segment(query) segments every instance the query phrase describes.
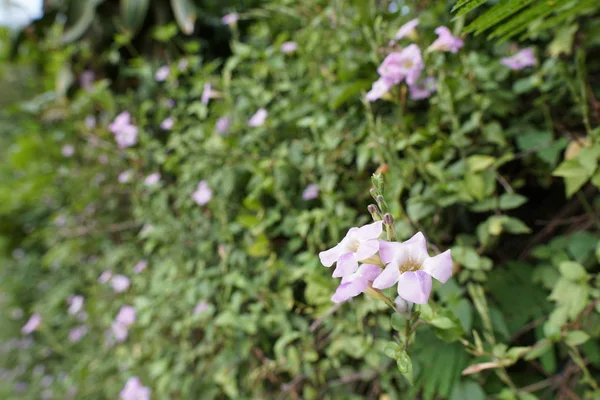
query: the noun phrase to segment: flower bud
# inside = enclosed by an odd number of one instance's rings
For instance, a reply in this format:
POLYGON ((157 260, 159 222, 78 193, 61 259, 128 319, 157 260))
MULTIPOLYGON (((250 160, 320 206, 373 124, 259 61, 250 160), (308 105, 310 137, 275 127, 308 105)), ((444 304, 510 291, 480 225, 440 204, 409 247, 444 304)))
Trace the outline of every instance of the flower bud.
POLYGON ((395 306, 396 304, 396 309, 398 313, 406 315, 410 315, 410 312, 414 303, 405 300, 399 296, 394 300, 395 306))
POLYGON ((371 215, 374 221, 378 221, 382 220, 381 214, 380 214, 379 210, 376 205, 372 204, 370 204, 367 208, 367 209, 371 215))
POLYGON ((393 226, 394 223, 392 215, 390 213, 386 213, 383 218, 383 220, 386 225, 393 226))

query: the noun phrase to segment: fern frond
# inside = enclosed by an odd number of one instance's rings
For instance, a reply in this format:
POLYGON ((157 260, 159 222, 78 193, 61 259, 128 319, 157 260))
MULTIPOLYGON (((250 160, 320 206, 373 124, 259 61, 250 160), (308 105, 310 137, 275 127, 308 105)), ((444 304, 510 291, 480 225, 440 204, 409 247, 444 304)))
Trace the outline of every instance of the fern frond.
POLYGON ((479 34, 528 6, 536 0, 506 0, 497 4, 466 27, 464 31, 467 33, 475 31, 475 34, 479 34))

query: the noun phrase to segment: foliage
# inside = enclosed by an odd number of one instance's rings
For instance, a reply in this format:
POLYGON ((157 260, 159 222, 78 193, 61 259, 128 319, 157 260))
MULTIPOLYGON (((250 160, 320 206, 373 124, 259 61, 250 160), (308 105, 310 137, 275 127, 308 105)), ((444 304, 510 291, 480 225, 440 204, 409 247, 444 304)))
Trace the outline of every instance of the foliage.
MULTIPOLYGON (((521 39, 528 38, 539 35, 539 33, 559 27, 560 35, 568 37, 572 36, 571 27, 576 27, 581 18, 598 13, 599 9, 598 3, 592 0, 542 1, 524 0, 501 0, 480 15, 465 28, 463 32, 479 34, 486 31, 491 31, 489 38, 499 38, 502 42, 521 34, 521 39)), ((452 10, 458 16, 469 14, 489 1, 487 0, 458 0, 452 10)), ((595 32, 598 27, 591 27, 595 32)))
MULTIPOLYGON (((467 37, 459 54, 424 52, 426 73, 437 78, 437 92, 425 100, 410 100, 405 86, 395 86, 384 101, 367 103, 363 96, 377 78, 376 68, 391 49, 410 43, 389 44, 399 26, 411 18, 420 17, 416 42, 423 50, 435 39, 434 28, 451 24, 446 2, 411 3, 406 15, 383 2, 272 1, 247 14, 246 26, 231 26, 229 57, 201 50, 205 37, 177 35, 177 49, 168 38, 148 47, 126 40, 103 20, 101 30, 111 32, 105 42, 87 35, 65 44, 63 20, 46 18, 24 32, 12 54, 3 33, 0 87, 10 89, 10 104, 0 111, 0 319, 0 398, 23 398, 14 385, 27 382, 26 398, 117 398, 128 377, 138 376, 157 399, 266 398, 386 398, 513 399, 556 398, 569 391, 582 398, 598 396, 600 316, 598 221, 599 139, 597 42, 592 37, 598 18, 575 21, 582 40, 562 42, 560 30, 536 42, 537 67, 512 72, 498 61, 514 48, 467 37), (406 320, 366 295, 337 307, 330 300, 336 284, 316 254, 336 243, 347 229, 367 222, 371 175, 376 172, 385 180, 384 194, 400 240, 423 230, 436 251, 452 248, 456 274, 446 285, 434 286, 435 298, 417 308, 408 341, 401 342, 406 320), (129 111, 139 131, 137 146, 119 150, 108 126, 121 111, 129 111), (138 315, 124 343, 110 343, 108 330, 122 305, 134 305, 138 315), (97 279, 106 270, 129 276, 132 286, 120 294, 97 279), (191 196, 201 179, 214 191, 212 201, 200 207, 191 196), (84 295, 86 317, 67 314, 69 295, 84 295), (41 313, 41 328, 27 337, 19 331, 33 313, 41 313), (261 107, 269 110, 265 126, 248 128, 247 120, 261 107), (88 90, 77 79, 91 64, 97 77, 88 90), (68 341, 70 330, 85 323, 90 330, 80 342, 68 341), (317 199, 303 200, 302 191, 312 182, 320 186, 317 199), (233 120, 225 136, 214 131, 220 117, 233 120), (200 100, 206 82, 218 93, 206 105, 200 100), (171 73, 165 82, 153 78, 160 65, 168 65, 171 73), (299 44, 297 52, 283 53, 279 46, 290 39, 299 44), (158 185, 145 185, 144 178, 154 172, 162 174, 158 185), (118 174, 131 169, 133 180, 120 184, 118 174), (133 265, 147 259, 148 270, 135 274, 133 265), (176 122, 170 131, 159 126, 169 116, 176 122), (75 146, 71 157, 60 154, 65 145, 75 146), (200 302, 207 304, 202 312, 193 313, 200 302), (555 53, 558 39, 565 51, 555 53)), ((159 20, 145 27, 154 32, 173 31, 173 22, 159 20)))

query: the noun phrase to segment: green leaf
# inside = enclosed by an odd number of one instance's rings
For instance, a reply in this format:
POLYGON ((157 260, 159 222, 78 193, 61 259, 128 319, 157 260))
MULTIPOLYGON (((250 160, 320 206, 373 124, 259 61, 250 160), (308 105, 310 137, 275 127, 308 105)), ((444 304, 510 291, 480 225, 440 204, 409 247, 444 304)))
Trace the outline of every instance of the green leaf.
POLYGON ((513 209, 519 207, 528 201, 526 197, 515 193, 506 193, 501 195, 499 201, 499 208, 503 210, 513 209))
POLYGON ((467 164, 469 168, 472 172, 476 172, 480 171, 485 170, 494 164, 496 160, 495 157, 490 156, 486 155, 473 155, 467 158, 467 164))
POLYGON ((413 384, 413 371, 412 362, 410 357, 404 349, 396 355, 397 366, 402 375, 406 378, 411 385, 413 384))
POLYGON ((557 31, 554 38, 548 47, 548 51, 551 56, 555 58, 559 57, 562 54, 569 55, 572 53, 572 49, 574 37, 578 29, 578 25, 574 23, 573 25, 560 27, 557 31))
POLYGON ((398 313, 393 313, 391 319, 391 327, 395 330, 400 332, 404 332, 405 327, 406 323, 406 319, 400 314, 398 313))
POLYGON ((478 200, 482 200, 485 196, 485 189, 486 189, 484 177, 480 174, 474 173, 470 173, 465 176, 465 183, 467 192, 478 200))
POLYGON ((551 340, 543 339, 534 345, 529 352, 525 355, 524 360, 531 360, 536 359, 540 357, 545 354, 553 348, 553 344, 551 340))
POLYGON ((457 383, 454 387, 448 400, 486 400, 486 395, 484 391, 478 382, 471 380, 464 380, 457 383))
POLYGON ((531 229, 524 223, 518 219, 513 217, 503 216, 502 221, 503 228, 508 232, 514 234, 521 234, 530 233, 531 229))
POLYGON ((569 261, 564 261, 560 263, 559 268, 561 275, 570 280, 575 281, 579 281, 584 279, 588 276, 587 272, 584 267, 580 264, 575 262, 569 261))
POLYGON ((183 33, 189 35, 193 34, 196 18, 195 7, 191 0, 171 0, 171 4, 172 8, 175 18, 183 33))
POLYGON ((141 26, 147 14, 149 6, 149 0, 121 0, 121 14, 123 21, 124 26, 133 33, 137 32, 141 26))
POLYGON ((88 29, 95 18, 95 10, 99 0, 79 1, 79 7, 77 7, 78 13, 75 17, 76 21, 70 28, 65 30, 61 39, 61 43, 65 44, 74 42, 82 36, 88 29))
POLYGON ((568 332, 565 338, 565 342, 570 346, 577 346, 582 344, 586 342, 590 337, 586 332, 578 330, 579 331, 574 331, 568 332))

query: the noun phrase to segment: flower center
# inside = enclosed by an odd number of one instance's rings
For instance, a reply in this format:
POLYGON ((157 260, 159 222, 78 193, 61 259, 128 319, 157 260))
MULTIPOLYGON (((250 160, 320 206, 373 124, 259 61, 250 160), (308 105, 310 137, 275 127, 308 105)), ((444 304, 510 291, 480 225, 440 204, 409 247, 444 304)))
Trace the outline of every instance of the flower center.
POLYGON ((401 264, 399 268, 401 273, 417 271, 421 269, 421 265, 422 264, 417 261, 410 259, 407 260, 407 261, 401 264))

